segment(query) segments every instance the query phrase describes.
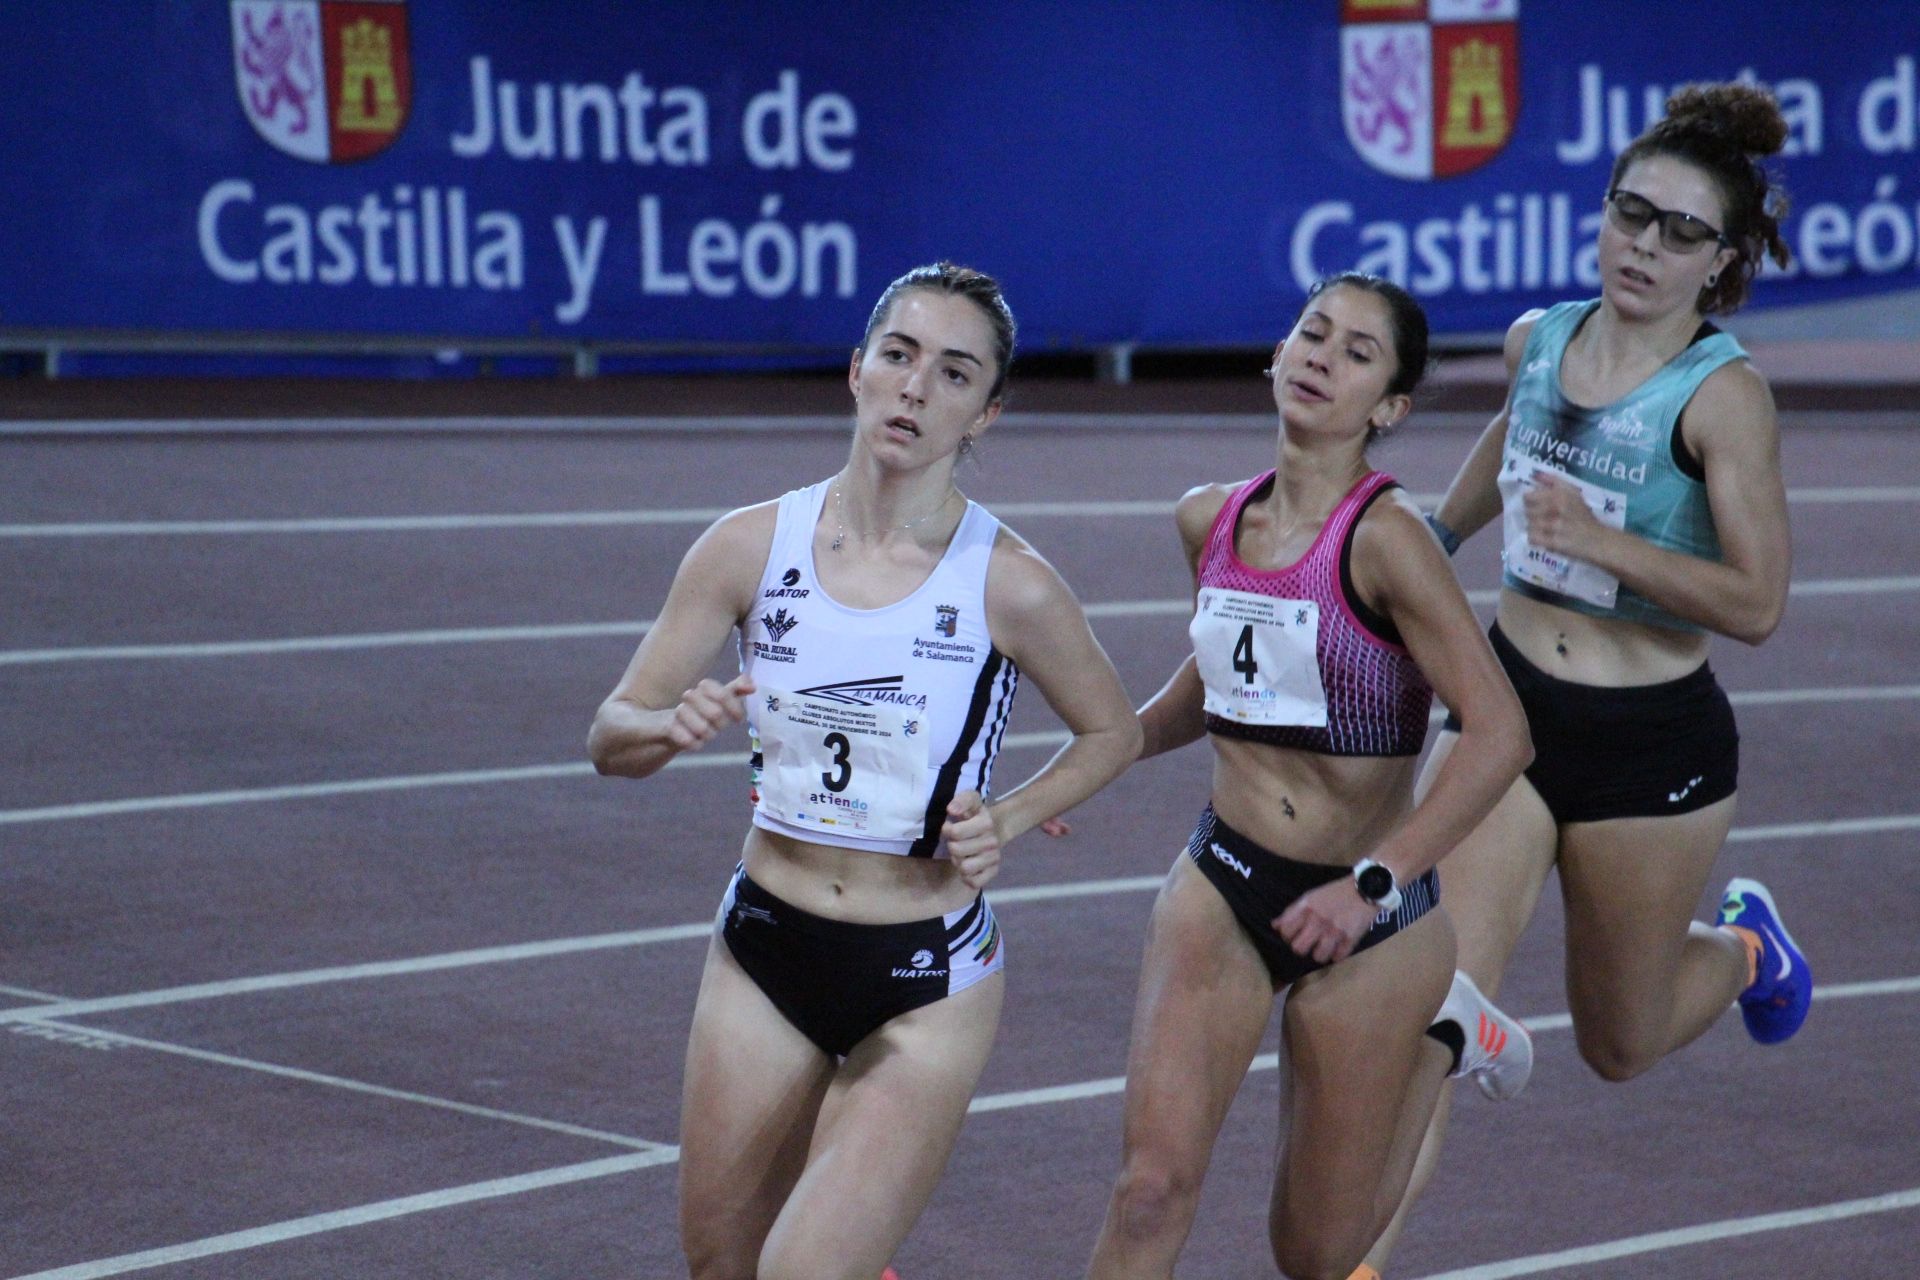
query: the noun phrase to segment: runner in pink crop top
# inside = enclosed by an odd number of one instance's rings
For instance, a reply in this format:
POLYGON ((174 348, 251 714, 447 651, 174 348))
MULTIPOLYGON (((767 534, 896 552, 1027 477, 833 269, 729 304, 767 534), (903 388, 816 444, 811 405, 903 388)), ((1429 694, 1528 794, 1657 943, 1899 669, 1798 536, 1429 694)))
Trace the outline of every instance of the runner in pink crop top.
POLYGON ((1377 497, 1398 483, 1379 470, 1369 473, 1344 496, 1305 555, 1285 569, 1265 570, 1249 566, 1234 552, 1235 536, 1242 508, 1270 488, 1276 473, 1271 469, 1241 486, 1222 508, 1211 529, 1199 567, 1199 585, 1319 604, 1316 651, 1325 701, 1325 725, 1253 725, 1209 713, 1205 722, 1210 733, 1335 756, 1417 756, 1425 742, 1433 694, 1428 682, 1389 621, 1367 607, 1354 592, 1348 566, 1353 529, 1377 497))

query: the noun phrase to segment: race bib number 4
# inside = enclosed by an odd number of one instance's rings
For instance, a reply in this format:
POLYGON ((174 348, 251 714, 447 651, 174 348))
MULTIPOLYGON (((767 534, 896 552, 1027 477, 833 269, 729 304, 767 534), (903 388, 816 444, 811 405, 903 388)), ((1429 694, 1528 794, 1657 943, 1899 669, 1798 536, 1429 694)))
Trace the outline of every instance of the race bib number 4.
POLYGON ((925 826, 925 776, 928 757, 924 713, 910 707, 853 705, 762 687, 756 694, 756 718, 763 763, 759 783, 759 805, 770 817, 829 836, 846 835, 886 839, 918 838, 925 826))
POLYGON ((1317 658, 1319 604, 1311 600, 1291 600, 1216 588, 1203 588, 1198 595, 1196 612, 1189 629, 1205 691, 1206 713, 1248 725, 1324 727, 1327 723, 1327 704, 1317 658))
POLYGON ((1603 608, 1615 606, 1619 584, 1617 577, 1589 563, 1542 549, 1528 541, 1524 500, 1543 474, 1578 490, 1592 514, 1603 524, 1618 530, 1626 525, 1627 495, 1580 479, 1511 449, 1505 455, 1498 484, 1503 500, 1503 565, 1517 580, 1603 608))

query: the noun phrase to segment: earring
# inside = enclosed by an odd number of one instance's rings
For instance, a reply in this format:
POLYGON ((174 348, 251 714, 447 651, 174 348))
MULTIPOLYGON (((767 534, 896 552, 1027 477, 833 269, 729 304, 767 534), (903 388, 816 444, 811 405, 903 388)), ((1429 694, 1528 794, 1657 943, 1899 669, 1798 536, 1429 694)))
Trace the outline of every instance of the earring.
POLYGON ((973 449, 973 441, 974 437, 970 432, 962 435, 958 452, 961 457, 965 457, 970 455, 973 449))
POLYGON ((1716 272, 1709 275, 1706 280, 1706 287, 1711 289, 1717 286, 1717 282, 1720 274, 1716 272))

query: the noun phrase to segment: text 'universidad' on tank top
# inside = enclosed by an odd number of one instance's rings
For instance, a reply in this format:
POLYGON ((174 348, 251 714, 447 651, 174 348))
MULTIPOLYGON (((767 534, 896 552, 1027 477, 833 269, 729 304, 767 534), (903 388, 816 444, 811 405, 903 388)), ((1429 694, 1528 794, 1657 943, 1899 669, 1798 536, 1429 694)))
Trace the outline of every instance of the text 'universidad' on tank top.
POLYGON ((1270 489, 1277 474, 1271 470, 1238 487, 1215 519, 1200 559, 1197 608, 1189 629, 1205 691, 1206 729, 1222 736, 1339 756, 1416 756, 1424 744, 1432 701, 1432 688, 1390 625, 1360 601, 1352 586, 1350 563, 1352 532, 1373 501, 1397 483, 1383 472, 1370 472, 1340 500, 1308 551, 1291 566, 1270 571, 1245 564, 1234 549, 1241 510, 1270 489))
POLYGON ((1555 305, 1533 323, 1513 385, 1505 447, 1498 478, 1503 504, 1503 586, 1520 594, 1580 613, 1693 632, 1704 629, 1676 616, 1592 564, 1535 547, 1527 540, 1523 498, 1543 471, 1579 490, 1597 519, 1662 548, 1714 562, 1722 557, 1704 476, 1679 438, 1679 423, 1686 406, 1709 374, 1747 354, 1732 335, 1704 325, 1692 343, 1632 391, 1608 405, 1590 408, 1570 401, 1561 389, 1560 368, 1569 342, 1601 304, 1596 299, 1555 305))
POLYGON ((833 600, 820 588, 813 553, 814 534, 831 480, 783 495, 753 614, 740 629, 741 671, 752 676, 757 691, 748 699, 755 825, 800 840, 923 858, 943 855, 939 840, 947 806, 960 790, 990 795, 992 765, 1004 738, 1018 683, 1018 667, 993 646, 987 624, 985 584, 1000 521, 971 500, 944 555, 925 581, 902 600, 879 609, 855 609, 833 600))

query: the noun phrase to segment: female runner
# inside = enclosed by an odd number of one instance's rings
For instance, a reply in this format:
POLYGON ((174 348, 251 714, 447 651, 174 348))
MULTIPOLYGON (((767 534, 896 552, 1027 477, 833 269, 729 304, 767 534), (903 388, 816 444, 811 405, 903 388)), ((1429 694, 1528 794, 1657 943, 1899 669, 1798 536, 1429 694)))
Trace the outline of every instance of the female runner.
POLYGON ((1140 732, 1119 680, 1065 583, 1028 545, 954 487, 955 462, 995 422, 1014 342, 1014 320, 991 277, 946 263, 909 271, 883 293, 849 369, 856 427, 845 467, 824 481, 720 518, 687 553, 656 622, 593 722, 589 750, 600 772, 643 778, 744 719, 753 739, 756 807, 708 952, 688 1046, 683 1097, 680 1219, 683 1248, 695 1280, 875 1280, 928 1201, 948 1157, 992 1042, 1001 1006, 1005 946, 983 893, 1009 840, 1091 794, 1134 758, 1140 732), (990 773, 1021 675, 1033 680, 1074 736, 1027 784, 993 795, 990 773), (742 672, 725 683, 704 676, 737 629, 742 672))
MULTIPOLYGON (((1123 1163, 1088 1274, 1100 1280, 1170 1276, 1193 1219, 1213 1143, 1268 1024, 1276 992, 1286 989, 1284 1035, 1290 1118, 1272 1188, 1269 1231, 1275 1262, 1290 1278, 1346 1277, 1380 1231, 1404 1187, 1443 1068, 1423 1071, 1425 1037, 1454 975, 1454 928, 1439 904, 1434 864, 1485 816, 1530 758, 1522 712, 1433 536, 1409 499, 1367 460, 1368 442, 1406 416, 1426 358, 1426 318, 1409 294, 1382 279, 1347 272, 1317 286, 1270 370, 1280 426, 1276 468, 1243 484, 1202 486, 1181 498, 1176 518, 1197 585, 1192 654, 1140 713, 1148 756, 1212 736, 1212 798, 1152 910, 1127 1072, 1123 1163), (1470 749, 1455 754, 1417 805, 1412 784, 1435 690, 1460 714, 1470 749)), ((1456 990, 1458 1016, 1489 1009, 1456 990)))
MULTIPOLYGON (((1759 645, 1778 625, 1786 600, 1791 548, 1771 391, 1737 342, 1705 318, 1737 309, 1765 255, 1789 261, 1777 227, 1786 205, 1756 158, 1781 150, 1787 127, 1769 91, 1730 82, 1685 88, 1668 99, 1666 117, 1624 149, 1614 165, 1597 243, 1601 296, 1521 315, 1507 334, 1508 402, 1469 455, 1433 519, 1448 549, 1502 513, 1505 573, 1492 643, 1528 711, 1535 761, 1447 863, 1449 903, 1460 932, 1461 967, 1492 995, 1552 869, 1559 869, 1566 920, 1566 983, 1579 1054, 1605 1080, 1628 1081, 1701 1034, 1737 999, 1754 1039, 1774 1044, 1797 1031, 1811 1002, 1812 976, 1763 885, 1743 878, 1729 882, 1716 928, 1691 920, 1734 815, 1739 745, 1731 707, 1705 659, 1712 633, 1759 645)), ((1440 1099, 1409 1206, 1436 1160, 1450 1099, 1440 1099)), ((1442 770, 1459 742, 1449 721, 1428 768, 1442 770)), ((1406 1210, 1368 1258, 1383 1267, 1406 1210)))

